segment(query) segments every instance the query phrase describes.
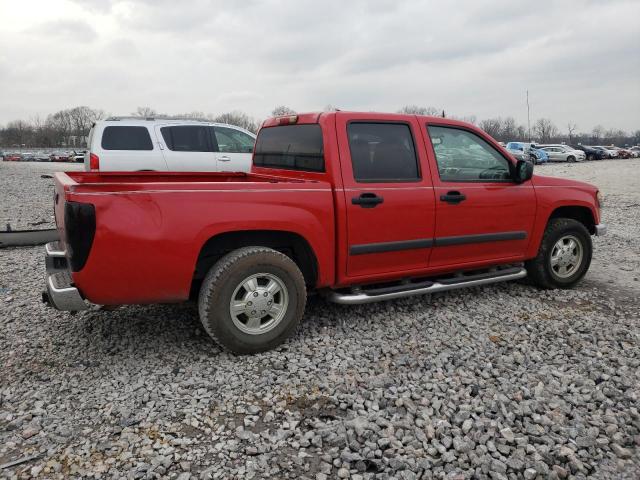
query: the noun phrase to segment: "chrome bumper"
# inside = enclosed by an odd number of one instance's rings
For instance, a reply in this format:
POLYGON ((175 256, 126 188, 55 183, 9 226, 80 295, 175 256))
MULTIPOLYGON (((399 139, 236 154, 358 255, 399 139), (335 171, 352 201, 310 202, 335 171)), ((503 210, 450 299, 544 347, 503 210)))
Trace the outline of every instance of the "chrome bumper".
POLYGON ((595 226, 595 235, 598 236, 602 236, 606 234, 607 232, 607 228, 606 224, 598 224, 596 225, 595 226))
POLYGON ((46 287, 46 291, 43 294, 43 301, 56 309, 66 311, 78 311, 87 309, 89 306, 73 283, 66 256, 66 252, 62 247, 59 241, 45 244, 46 287))

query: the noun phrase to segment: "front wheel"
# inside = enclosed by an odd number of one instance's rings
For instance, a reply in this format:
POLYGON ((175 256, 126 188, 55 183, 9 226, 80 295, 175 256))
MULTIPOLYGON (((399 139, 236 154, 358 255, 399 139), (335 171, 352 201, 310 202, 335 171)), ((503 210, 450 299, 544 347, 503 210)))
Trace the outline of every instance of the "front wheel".
POLYGON ((275 347, 283 342, 296 328, 303 315, 306 302, 306 290, 304 278, 296 264, 287 256, 277 251, 263 247, 244 247, 230 253, 218 261, 210 270, 206 276, 199 294, 199 312, 201 321, 205 330, 218 344, 235 353, 244 354, 261 352, 275 347))
POLYGON ((577 284, 585 275, 590 265, 592 254, 592 247, 591 236, 583 224, 573 219, 557 218, 549 221, 540 246, 537 257, 527 262, 526 266, 529 276, 535 284, 543 288, 570 288, 577 284))
POLYGON ((573 156, 569 156, 568 158, 567 156, 567 160, 569 163, 573 163, 576 162, 576 158, 573 156))

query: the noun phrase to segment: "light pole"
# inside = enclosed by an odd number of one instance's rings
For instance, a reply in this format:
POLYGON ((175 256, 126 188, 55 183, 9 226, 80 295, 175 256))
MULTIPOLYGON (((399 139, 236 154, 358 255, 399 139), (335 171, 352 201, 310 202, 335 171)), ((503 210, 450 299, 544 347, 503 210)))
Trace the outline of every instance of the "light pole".
POLYGON ((528 128, 528 141, 530 144, 531 140, 531 135, 530 116, 530 112, 529 97, 528 90, 526 90, 526 100, 527 108, 528 128))

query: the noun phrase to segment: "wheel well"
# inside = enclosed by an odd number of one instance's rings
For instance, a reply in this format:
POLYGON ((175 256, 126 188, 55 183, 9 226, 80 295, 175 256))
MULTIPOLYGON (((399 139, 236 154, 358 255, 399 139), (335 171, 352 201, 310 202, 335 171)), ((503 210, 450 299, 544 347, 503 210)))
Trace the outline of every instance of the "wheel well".
POLYGON ((309 243, 301 236, 295 233, 283 231, 258 230, 254 231, 245 231, 229 232, 217 235, 211 238, 202 246, 195 266, 191 289, 191 297, 196 298, 203 280, 210 268, 223 256, 239 248, 250 246, 260 246, 274 249, 283 253, 293 260, 301 271, 308 287, 313 289, 317 280, 317 259, 309 243))
POLYGON ((550 219, 557 218, 570 218, 578 221, 582 223, 592 235, 595 234, 595 221, 592 212, 588 207, 576 206, 564 206, 556 209, 551 213, 550 219))

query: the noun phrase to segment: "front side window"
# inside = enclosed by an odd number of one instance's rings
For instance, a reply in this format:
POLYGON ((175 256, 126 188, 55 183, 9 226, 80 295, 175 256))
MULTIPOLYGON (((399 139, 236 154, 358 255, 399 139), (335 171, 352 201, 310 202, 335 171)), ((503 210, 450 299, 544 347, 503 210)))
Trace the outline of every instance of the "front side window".
POLYGON ((213 127, 218 146, 219 152, 236 153, 251 153, 253 150, 255 139, 249 135, 243 132, 230 128, 214 126, 216 127, 213 127))
POLYGON ((101 144, 103 150, 153 150, 153 144, 147 128, 143 126, 109 126, 104 129, 101 144))
POLYGON ((317 124, 302 124, 300 125, 286 125, 261 129, 256 141, 253 161, 254 165, 261 167, 318 172, 325 172, 323 149, 323 143, 321 127, 317 124))
POLYGON ((213 151, 208 132, 208 127, 195 125, 191 126, 186 125, 178 126, 162 127, 160 130, 166 145, 171 151, 192 152, 209 152, 213 151))
POLYGON ((354 179, 358 182, 408 182, 421 180, 413 139, 410 128, 407 124, 352 122, 347 127, 354 179))
POLYGON ((444 181, 458 182, 489 181, 510 181, 511 177, 508 160, 487 142, 477 135, 466 130, 453 127, 428 126, 428 130, 435 153, 440 179, 444 181))

